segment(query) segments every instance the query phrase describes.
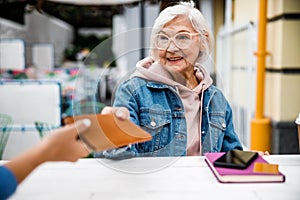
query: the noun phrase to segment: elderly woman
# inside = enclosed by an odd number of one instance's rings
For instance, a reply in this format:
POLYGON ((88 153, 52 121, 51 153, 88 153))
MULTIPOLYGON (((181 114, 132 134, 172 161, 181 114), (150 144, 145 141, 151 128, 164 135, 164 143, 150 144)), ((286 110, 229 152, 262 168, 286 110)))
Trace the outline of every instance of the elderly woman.
MULTIPOLYGON (((201 12, 195 8, 193 2, 183 2, 177 5, 167 8, 160 13, 154 24, 151 36, 151 44, 150 57, 137 63, 136 71, 132 74, 130 78, 121 84, 116 92, 114 107, 126 107, 130 114, 130 120, 153 135, 153 139, 147 142, 132 145, 123 152, 123 156, 189 156, 202 155, 207 152, 225 152, 232 149, 243 149, 234 129, 232 118, 232 111, 229 104, 220 90, 213 86, 209 74, 201 64, 208 58, 213 46, 213 36, 201 12)), ((106 158, 122 157, 120 153, 105 152, 106 158)))

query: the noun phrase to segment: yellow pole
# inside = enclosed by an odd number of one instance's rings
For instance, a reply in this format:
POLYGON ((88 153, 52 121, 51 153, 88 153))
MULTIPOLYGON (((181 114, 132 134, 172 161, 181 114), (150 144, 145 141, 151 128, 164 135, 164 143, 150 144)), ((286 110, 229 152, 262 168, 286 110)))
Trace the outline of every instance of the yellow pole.
POLYGON ((256 101, 256 105, 255 118, 251 122, 251 150, 267 151, 271 152, 270 151, 271 130, 271 126, 270 119, 264 117, 264 100, 265 78, 265 58, 267 54, 266 49, 266 33, 267 11, 267 0, 260 0, 259 8, 258 31, 258 49, 255 54, 257 57, 257 80, 256 101))

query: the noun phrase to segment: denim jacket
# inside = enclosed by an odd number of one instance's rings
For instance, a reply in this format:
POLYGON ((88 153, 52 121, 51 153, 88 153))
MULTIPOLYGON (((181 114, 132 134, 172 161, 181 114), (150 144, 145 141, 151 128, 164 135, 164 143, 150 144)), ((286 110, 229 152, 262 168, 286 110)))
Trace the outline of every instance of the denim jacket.
MULTIPOLYGON (((178 93, 174 87, 164 84, 143 79, 139 77, 134 77, 124 82, 118 89, 116 93, 117 98, 115 99, 114 106, 119 107, 123 106, 128 108, 130 113, 130 120, 148 132, 152 135, 152 140, 142 143, 134 144, 122 150, 105 152, 104 156, 111 159, 119 159, 137 156, 185 156, 187 147, 187 132, 184 107, 178 93)), ((237 135, 236 135, 232 121, 232 111, 229 104, 220 90, 212 85, 205 90, 203 95, 201 136, 202 146, 202 153, 211 152, 225 152, 231 149, 242 149, 242 147, 237 135)))

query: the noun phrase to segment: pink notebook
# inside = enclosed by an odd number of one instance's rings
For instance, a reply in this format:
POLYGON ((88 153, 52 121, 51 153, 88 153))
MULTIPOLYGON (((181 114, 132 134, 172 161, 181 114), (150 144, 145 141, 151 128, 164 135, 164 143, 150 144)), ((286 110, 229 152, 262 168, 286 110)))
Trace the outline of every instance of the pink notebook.
POLYGON ((205 156, 205 160, 219 182, 224 183, 266 183, 270 182, 274 183, 285 182, 285 175, 280 172, 277 174, 265 173, 257 172, 253 172, 253 170, 255 162, 269 163, 260 156, 245 169, 234 169, 230 168, 214 167, 213 162, 218 158, 224 154, 224 152, 221 153, 206 153, 205 156))

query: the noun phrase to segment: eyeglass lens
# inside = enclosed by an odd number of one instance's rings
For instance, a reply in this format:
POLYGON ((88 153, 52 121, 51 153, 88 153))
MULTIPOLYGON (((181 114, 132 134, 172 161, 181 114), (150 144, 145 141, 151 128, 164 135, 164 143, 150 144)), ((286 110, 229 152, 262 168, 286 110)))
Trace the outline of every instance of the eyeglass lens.
POLYGON ((157 48, 162 49, 167 49, 171 41, 173 41, 177 47, 183 49, 187 49, 190 45, 192 41, 192 35, 188 33, 178 33, 172 37, 171 38, 168 36, 164 34, 161 33, 157 35, 156 40, 156 44, 157 48))

